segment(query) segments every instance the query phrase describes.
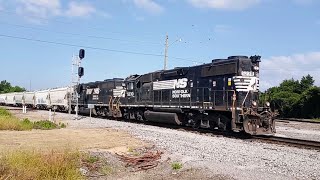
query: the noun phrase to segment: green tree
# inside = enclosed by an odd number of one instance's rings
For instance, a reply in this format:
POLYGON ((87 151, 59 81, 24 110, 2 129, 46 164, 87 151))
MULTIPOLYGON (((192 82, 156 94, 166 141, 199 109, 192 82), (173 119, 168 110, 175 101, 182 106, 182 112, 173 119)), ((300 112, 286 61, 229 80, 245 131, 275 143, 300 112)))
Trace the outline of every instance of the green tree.
POLYGON ((272 87, 268 89, 265 93, 260 93, 260 102, 265 104, 265 101, 270 101, 272 109, 277 109, 282 117, 310 118, 320 118, 320 87, 314 86, 314 81, 313 77, 308 74, 307 76, 303 76, 300 81, 292 79, 285 80, 277 87, 272 87))
POLYGON ((303 76, 301 79, 300 84, 302 92, 303 92, 307 90, 314 85, 314 82, 313 77, 308 74, 307 76, 303 76))
POLYGON ((301 107, 301 113, 304 118, 320 118, 320 87, 319 87, 314 86, 309 88, 305 91, 303 93, 299 103, 301 107))
POLYGON ((4 80, 0 82, 0 93, 4 93, 17 92, 21 92, 25 91, 25 88, 24 88, 17 86, 12 86, 11 83, 10 83, 5 80, 4 80))

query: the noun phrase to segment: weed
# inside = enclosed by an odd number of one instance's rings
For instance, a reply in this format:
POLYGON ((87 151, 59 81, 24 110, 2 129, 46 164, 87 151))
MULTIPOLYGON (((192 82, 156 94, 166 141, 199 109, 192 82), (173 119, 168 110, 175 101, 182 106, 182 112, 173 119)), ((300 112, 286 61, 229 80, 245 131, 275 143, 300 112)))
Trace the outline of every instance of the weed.
POLYGON ((27 119, 20 120, 14 116, 7 110, 3 108, 0 108, 0 130, 15 130, 20 131, 36 129, 48 130, 53 129, 60 128, 64 128, 67 126, 63 123, 62 123, 58 125, 48 120, 44 121, 31 122, 30 120, 26 118, 27 119))
POLYGON ((31 130, 33 127, 33 123, 28 120, 29 119, 23 119, 25 120, 21 121, 17 118, 13 116, 12 115, 8 110, 1 108, 0 109, 0 130, 15 130, 19 131, 26 130, 31 130))
POLYGON ((91 163, 91 164, 96 162, 99 161, 99 157, 95 156, 93 156, 87 155, 84 160, 86 162, 91 163))
POLYGON ((128 150, 129 153, 133 153, 134 151, 135 150, 131 147, 129 147, 128 150))
POLYGON ((60 128, 66 128, 66 124, 62 123, 59 123, 60 128))
POLYGON ((58 125, 50 121, 46 120, 44 121, 40 121, 34 122, 33 128, 36 129, 49 130, 58 128, 58 125))
POLYGON ((99 170, 99 174, 100 173, 104 175, 108 175, 112 174, 113 170, 111 166, 107 165, 103 165, 99 170))
POLYGON ((0 161, 0 179, 63 179, 83 179, 78 168, 80 164, 80 157, 78 152, 70 152, 68 151, 64 152, 60 152, 52 151, 49 153, 44 153, 33 151, 13 151, 15 152, 6 153, 1 156, 0 161))
POLYGON ((175 162, 171 164, 172 169, 174 170, 178 170, 182 168, 182 164, 177 162, 175 162))
POLYGON ((7 116, 11 117, 12 115, 9 111, 3 108, 0 108, 0 116, 7 116))

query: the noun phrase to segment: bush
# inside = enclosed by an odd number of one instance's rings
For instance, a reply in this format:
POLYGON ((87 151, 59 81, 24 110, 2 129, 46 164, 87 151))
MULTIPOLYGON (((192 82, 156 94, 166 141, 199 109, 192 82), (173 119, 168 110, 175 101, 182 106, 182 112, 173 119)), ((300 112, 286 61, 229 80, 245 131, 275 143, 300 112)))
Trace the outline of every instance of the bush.
POLYGON ((46 120, 44 121, 38 121, 34 122, 33 127, 34 129, 38 129, 47 130, 54 129, 58 128, 58 125, 50 121, 46 120))

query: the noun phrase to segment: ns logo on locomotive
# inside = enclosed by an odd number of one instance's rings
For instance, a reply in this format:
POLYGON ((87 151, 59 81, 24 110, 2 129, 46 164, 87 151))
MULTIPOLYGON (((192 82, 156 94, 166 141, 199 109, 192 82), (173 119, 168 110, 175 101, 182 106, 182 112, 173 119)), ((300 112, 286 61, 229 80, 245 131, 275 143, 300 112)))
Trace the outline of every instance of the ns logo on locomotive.
MULTIPOLYGON (((77 91, 79 108, 77 109, 82 113, 89 113, 88 106, 93 107, 93 112, 95 115, 108 117, 132 119, 140 121, 147 121, 172 124, 200 128, 219 129, 225 131, 245 132, 253 135, 272 134, 276 132, 275 127, 274 114, 267 103, 260 107, 258 106, 259 96, 259 65, 261 61, 261 56, 231 56, 225 59, 214 59, 211 63, 188 67, 180 67, 168 70, 162 70, 139 75, 132 75, 124 79, 116 78, 81 84, 77 87, 72 88, 77 91)), ((71 101, 63 101, 67 103, 64 109, 68 107, 75 111, 75 99, 71 101)), ((73 96, 67 94, 64 98, 73 96)))

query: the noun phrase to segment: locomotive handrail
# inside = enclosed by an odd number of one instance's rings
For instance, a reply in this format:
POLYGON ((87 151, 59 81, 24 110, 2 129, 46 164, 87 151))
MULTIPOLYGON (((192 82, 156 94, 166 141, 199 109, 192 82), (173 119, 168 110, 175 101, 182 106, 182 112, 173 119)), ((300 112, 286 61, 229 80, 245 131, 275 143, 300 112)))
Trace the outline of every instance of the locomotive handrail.
POLYGON ((197 88, 191 88, 177 89, 173 90, 171 89, 157 90, 153 90, 150 99, 153 106, 158 105, 162 106, 162 105, 166 104, 170 106, 175 105, 179 107, 186 107, 184 106, 195 107, 205 109, 213 109, 216 107, 225 108, 225 110, 234 109, 235 104, 235 100, 231 97, 236 93, 235 90, 212 90, 211 88, 203 87, 199 87, 197 88), (174 91, 177 91, 176 96, 173 98, 174 91), (217 95, 221 92, 221 96, 217 95), (209 102, 209 107, 208 105, 209 102))

